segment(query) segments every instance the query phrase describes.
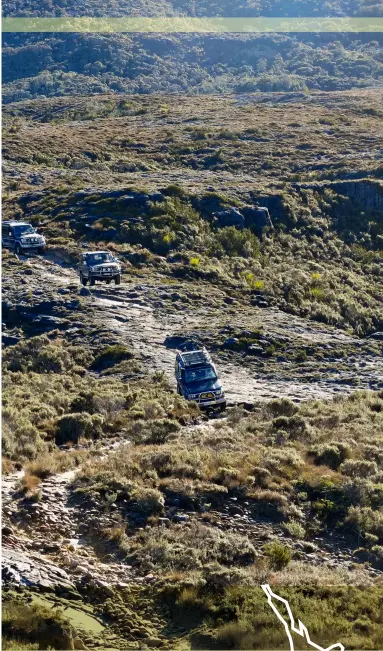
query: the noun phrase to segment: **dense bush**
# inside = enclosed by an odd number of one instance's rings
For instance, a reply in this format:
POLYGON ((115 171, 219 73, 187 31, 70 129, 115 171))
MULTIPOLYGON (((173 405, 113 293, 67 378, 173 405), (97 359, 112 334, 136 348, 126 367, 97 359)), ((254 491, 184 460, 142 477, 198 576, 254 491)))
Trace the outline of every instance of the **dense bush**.
MULTIPOLYGON (((217 35, 188 35, 60 34, 43 38, 38 34, 5 34, 4 41, 5 101, 9 102, 41 96, 84 95, 115 92, 135 93, 184 92, 205 93, 233 91, 237 93, 259 91, 306 91, 310 89, 333 90, 372 85, 382 77, 382 66, 379 43, 368 34, 360 34, 357 41, 353 35, 338 34, 334 35, 295 34, 217 35)), ((228 12, 241 15, 243 9, 234 5, 228 12)), ((203 14, 212 10, 210 5, 196 9, 203 14)), ((19 12, 27 3, 23 0, 19 12)), ((149 9, 142 7, 143 15, 149 9)))

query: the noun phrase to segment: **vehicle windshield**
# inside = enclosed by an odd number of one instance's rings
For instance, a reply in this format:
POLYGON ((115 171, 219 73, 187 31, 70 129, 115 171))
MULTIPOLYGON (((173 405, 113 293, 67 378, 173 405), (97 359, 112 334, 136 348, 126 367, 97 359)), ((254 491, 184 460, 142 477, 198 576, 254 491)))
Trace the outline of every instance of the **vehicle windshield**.
POLYGON ((208 380, 216 380, 217 376, 213 368, 209 366, 207 367, 198 368, 192 369, 185 369, 185 380, 187 384, 199 383, 208 380))
POLYGON ((113 256, 109 253, 105 252, 101 252, 103 253, 98 253, 88 254, 86 257, 86 262, 91 265, 95 265, 100 264, 106 262, 113 262, 113 256))
POLYGON ((30 225, 18 225, 20 226, 15 226, 13 227, 14 235, 16 236, 20 236, 21 234, 25 235, 26 234, 31 234, 36 232, 34 228, 30 225))

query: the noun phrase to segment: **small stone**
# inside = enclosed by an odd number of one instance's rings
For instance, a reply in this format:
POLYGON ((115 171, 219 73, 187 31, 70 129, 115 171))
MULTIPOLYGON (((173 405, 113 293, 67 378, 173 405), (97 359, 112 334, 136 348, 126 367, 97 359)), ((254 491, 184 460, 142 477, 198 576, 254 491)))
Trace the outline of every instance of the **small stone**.
POLYGON ((248 354, 255 355, 262 355, 263 353, 263 348, 259 346, 251 344, 247 349, 248 354))
POLYGON ((238 343, 239 345, 239 339, 232 337, 230 337, 225 340, 224 344, 223 344, 225 348, 229 348, 237 345, 238 343))
POLYGON ((173 520, 176 522, 180 523, 184 522, 188 522, 190 518, 189 517, 188 515, 184 514, 185 515, 177 514, 173 516, 173 520))

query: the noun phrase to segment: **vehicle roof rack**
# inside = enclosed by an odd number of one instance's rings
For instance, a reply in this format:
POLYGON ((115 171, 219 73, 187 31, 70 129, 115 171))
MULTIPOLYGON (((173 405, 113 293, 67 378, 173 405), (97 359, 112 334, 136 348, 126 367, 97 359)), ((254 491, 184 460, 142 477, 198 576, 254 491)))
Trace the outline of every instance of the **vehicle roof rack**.
POLYGON ((195 366, 208 363, 211 364, 212 362, 211 357, 205 347, 201 349, 192 351, 177 351, 180 357, 184 366, 187 367, 195 366))

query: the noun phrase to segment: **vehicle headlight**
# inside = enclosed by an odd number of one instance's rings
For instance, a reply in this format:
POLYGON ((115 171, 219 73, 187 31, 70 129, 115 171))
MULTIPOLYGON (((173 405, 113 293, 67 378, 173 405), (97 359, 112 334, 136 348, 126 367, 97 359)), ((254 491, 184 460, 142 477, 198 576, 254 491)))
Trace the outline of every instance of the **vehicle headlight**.
POLYGON ((96 270, 96 268, 94 267, 90 267, 90 271, 93 272, 97 271, 96 270))
POLYGON ((191 399, 196 399, 198 396, 198 394, 189 394, 188 398, 191 399))

